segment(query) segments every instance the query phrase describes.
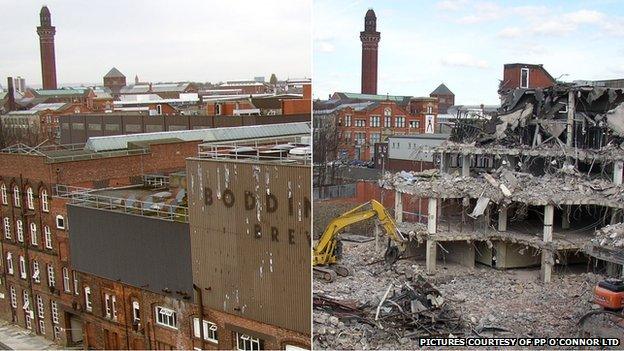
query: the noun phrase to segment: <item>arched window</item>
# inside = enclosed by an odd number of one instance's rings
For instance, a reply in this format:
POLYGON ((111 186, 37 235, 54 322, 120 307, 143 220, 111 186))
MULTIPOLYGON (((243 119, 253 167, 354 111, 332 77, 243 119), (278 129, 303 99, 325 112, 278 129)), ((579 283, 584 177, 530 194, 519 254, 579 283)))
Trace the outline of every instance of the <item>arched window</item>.
POLYGON ((56 218, 56 225, 58 229, 65 229, 65 220, 63 216, 61 215, 57 215, 56 218))
POLYGON ((27 190, 27 205, 28 209, 34 210, 34 196, 33 191, 31 187, 28 187, 27 190))
POLYGON ((44 233, 45 247, 48 249, 52 249, 52 240, 51 231, 49 227, 48 225, 44 226, 44 233))
POLYGON ((47 190, 43 189, 41 193, 41 201, 42 211, 45 212, 49 212, 49 207, 47 190))
POLYGON ((30 224, 30 230, 31 240, 31 244, 36 246, 38 245, 37 232, 37 227, 35 223, 34 222, 30 224))
POLYGON ((20 207, 20 191, 18 186, 16 184, 13 189, 14 205, 16 207, 20 207))
POLYGON ((24 242, 24 233, 23 224, 22 220, 18 219, 16 222, 16 226, 17 240, 22 243, 24 242))
POLYGON ((7 190, 5 183, 0 186, 0 195, 1 201, 3 205, 8 205, 8 201, 7 190))

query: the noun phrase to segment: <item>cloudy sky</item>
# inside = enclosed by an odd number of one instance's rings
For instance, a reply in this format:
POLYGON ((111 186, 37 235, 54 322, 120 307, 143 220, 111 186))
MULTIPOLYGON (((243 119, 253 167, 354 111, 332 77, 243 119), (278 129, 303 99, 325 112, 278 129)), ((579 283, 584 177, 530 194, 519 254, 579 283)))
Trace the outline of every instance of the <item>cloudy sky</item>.
POLYGON ((41 85, 41 74, 38 37, 35 30, 39 22, 39 10, 45 3, 52 13, 52 23, 56 28, 56 50, 57 78, 60 83, 101 83, 102 77, 114 65, 133 83, 136 73, 142 81, 181 81, 186 80, 215 82, 228 79, 242 79, 275 74, 280 78, 311 76, 311 0, 218 1, 214 0, 92 0, 0 0, 0 40, 2 47, 0 54, 0 84, 6 85, 6 76, 21 76, 26 78, 27 84, 41 85))
POLYGON ((377 15, 377 28, 380 33, 378 94, 426 96, 443 81, 455 94, 457 104, 498 104, 497 89, 504 63, 519 62, 541 64, 556 78, 564 75, 561 80, 624 78, 624 0, 562 1, 490 1, 466 0, 422 1, 347 1, 315 0, 313 37, 315 96, 324 99, 333 91, 360 92, 361 46, 358 33, 363 29, 363 18, 368 8, 373 8, 377 15))

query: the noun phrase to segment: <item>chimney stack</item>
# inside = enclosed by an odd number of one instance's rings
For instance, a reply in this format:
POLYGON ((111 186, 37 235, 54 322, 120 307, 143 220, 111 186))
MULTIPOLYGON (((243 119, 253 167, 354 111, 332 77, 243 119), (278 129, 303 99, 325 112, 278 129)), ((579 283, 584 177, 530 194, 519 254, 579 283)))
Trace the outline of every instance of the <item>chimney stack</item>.
POLYGON ((7 112, 9 112, 15 110, 15 95, 14 82, 12 77, 8 77, 7 80, 8 91, 7 93, 8 99, 7 108, 8 108, 7 112))

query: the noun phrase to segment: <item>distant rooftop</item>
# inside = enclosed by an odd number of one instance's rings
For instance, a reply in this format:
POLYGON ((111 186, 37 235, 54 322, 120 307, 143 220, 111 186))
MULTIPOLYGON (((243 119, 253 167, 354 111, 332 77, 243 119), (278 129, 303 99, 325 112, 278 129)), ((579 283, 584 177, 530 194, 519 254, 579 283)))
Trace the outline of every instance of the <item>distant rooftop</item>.
POLYGON ((106 78, 125 78, 125 74, 124 76, 119 70, 114 67, 103 77, 106 78))
POLYGON ((393 101, 399 103, 404 102, 412 97, 410 96, 406 96, 384 95, 379 95, 354 93, 340 92, 335 93, 341 98, 351 99, 356 100, 381 101, 393 101))

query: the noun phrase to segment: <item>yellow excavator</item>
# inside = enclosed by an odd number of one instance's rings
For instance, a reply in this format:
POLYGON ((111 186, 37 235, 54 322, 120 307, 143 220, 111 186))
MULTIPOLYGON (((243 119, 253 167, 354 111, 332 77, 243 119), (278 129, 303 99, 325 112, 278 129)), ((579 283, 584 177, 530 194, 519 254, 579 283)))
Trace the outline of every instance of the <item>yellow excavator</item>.
POLYGON ((345 266, 337 264, 342 255, 342 244, 338 237, 341 231, 346 227, 353 224, 374 218, 384 230, 386 235, 397 245, 395 246, 390 245, 390 240, 388 243, 388 248, 385 254, 385 261, 390 264, 395 262, 405 250, 407 240, 398 229, 394 221, 391 216, 382 204, 375 200, 371 200, 333 219, 329 224, 316 244, 313 249, 313 259, 314 275, 328 282, 334 281, 337 275, 346 276, 350 274, 349 269, 345 266))

